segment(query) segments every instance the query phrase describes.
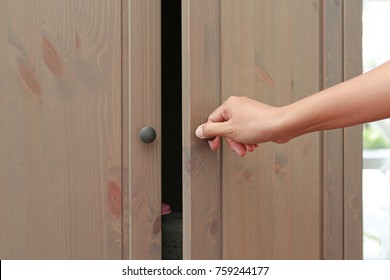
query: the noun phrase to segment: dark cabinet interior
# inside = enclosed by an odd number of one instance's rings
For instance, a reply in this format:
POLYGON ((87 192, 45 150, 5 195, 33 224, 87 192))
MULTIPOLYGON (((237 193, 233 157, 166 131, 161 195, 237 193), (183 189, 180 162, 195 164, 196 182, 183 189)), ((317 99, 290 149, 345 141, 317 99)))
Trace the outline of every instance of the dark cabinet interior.
POLYGON ((181 0, 163 0, 161 3, 161 27, 162 81, 162 134, 161 138, 162 152, 162 201, 171 207, 172 213, 162 217, 162 240, 163 258, 174 259, 181 258, 182 252, 182 221, 181 217, 182 207, 182 99, 181 95, 182 87, 182 70, 181 29, 181 0))
POLYGON ((181 151, 182 143, 182 117, 181 98, 182 82, 181 63, 182 59, 181 50, 181 0, 164 0, 162 3, 162 25, 161 23, 162 40, 162 121, 162 200, 171 206, 172 210, 178 211, 182 211, 182 155, 181 151))

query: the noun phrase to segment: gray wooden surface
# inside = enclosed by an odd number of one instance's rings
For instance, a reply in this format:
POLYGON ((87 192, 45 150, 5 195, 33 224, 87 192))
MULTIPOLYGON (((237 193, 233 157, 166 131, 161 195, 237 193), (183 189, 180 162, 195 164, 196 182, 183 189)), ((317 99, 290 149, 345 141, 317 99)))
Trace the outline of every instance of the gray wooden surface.
MULTIPOLYGON (((161 103, 160 0, 92 0, 30 0, 0 0, 0 259, 159 259, 161 255, 161 138, 160 110, 161 103), (139 130, 147 124, 156 128, 157 138, 153 144, 143 144, 138 137, 139 130)), ((361 148, 361 127, 302 136, 285 145, 264 144, 254 153, 240 159, 224 145, 222 151, 211 153, 206 142, 196 138, 194 132, 214 108, 231 95, 246 95, 271 105, 282 106, 361 73, 361 2, 352 0, 285 1, 281 0, 182 0, 183 68, 183 164, 184 259, 353 259, 362 257, 361 148)))
POLYGON ((183 90, 183 174, 183 242, 185 259, 221 259, 221 211, 220 156, 220 152, 210 152, 207 141, 197 139, 194 133, 199 124, 206 121, 209 113, 220 104, 220 56, 219 33, 220 8, 218 0, 183 0, 182 7, 183 90))
POLYGON ((121 31, 120 24, 121 1, 87 0, 62 1, 58 0, 1 0, 0 5, 0 154, 0 259, 120 259, 122 243, 121 214, 121 31))
MULTIPOLYGON (((324 259, 362 258, 361 170, 361 127, 357 127, 307 135, 298 138, 285 145, 262 144, 257 152, 240 159, 225 146, 222 155, 222 257, 229 259, 324 259)), ((280 106, 293 102, 360 73, 361 63, 361 4, 357 1, 257 1, 253 0, 237 1, 221 1, 221 89, 222 101, 233 95, 246 95, 271 105, 280 106)))
MULTIPOLYGON (((343 207, 343 187, 344 177, 343 160, 344 154, 343 133, 343 129, 336 129, 322 132, 322 167, 323 201, 322 205, 323 209, 323 227, 322 225, 323 236, 322 240, 323 250, 322 258, 327 259, 343 259, 344 230, 343 207)), ((326 0, 322 2, 322 26, 321 31, 322 35, 322 64, 321 68, 322 88, 328 88, 343 81, 343 4, 339 1, 326 0)))
POLYGON ((161 259, 161 253, 161 29, 161 0, 146 1, 142 0, 123 1, 123 72, 122 115, 123 121, 122 126, 124 153, 123 152, 124 175, 123 179, 126 186, 125 194, 124 213, 126 217, 124 221, 124 258, 137 259, 161 259), (145 126, 152 126, 158 134, 156 140, 150 144, 143 143, 139 137, 139 131, 145 126))
MULTIPOLYGON (((344 130, 344 241, 344 259, 363 259, 363 228, 362 211, 363 211, 362 200, 362 126, 355 126, 344 130)), ((362 11, 362 2, 353 0, 344 0, 344 66, 343 70, 344 80, 350 79, 362 73, 362 23, 361 19, 362 11)))

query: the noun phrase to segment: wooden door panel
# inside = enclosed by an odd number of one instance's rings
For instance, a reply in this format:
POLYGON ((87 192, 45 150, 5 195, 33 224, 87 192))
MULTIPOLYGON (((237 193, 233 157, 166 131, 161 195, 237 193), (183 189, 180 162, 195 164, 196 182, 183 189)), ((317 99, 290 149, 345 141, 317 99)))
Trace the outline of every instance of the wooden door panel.
MULTIPOLYGON (((343 129, 334 129, 336 130, 324 131, 322 135, 323 149, 322 153, 323 206, 324 219, 322 243, 323 247, 322 257, 325 259, 343 259, 343 170, 343 129)), ((322 50, 323 54, 322 71, 322 84, 324 88, 332 86, 343 81, 343 5, 335 1, 323 1, 322 10, 322 50)))
POLYGON ((27 1, 17 0, 1 0, 0 5, 0 120, 0 215, 2 228, 0 232, 0 259, 118 259, 122 257, 121 186, 122 177, 121 120, 121 1, 89 0, 56 1, 42 0, 27 1))
MULTIPOLYGON (((318 132, 295 139, 286 145, 264 144, 254 153, 248 155, 244 158, 239 158, 225 146, 223 151, 222 172, 222 205, 223 259, 317 259, 321 257, 321 225, 322 221, 321 202, 322 197, 321 180, 321 139, 318 132)), ((321 86, 320 76, 321 62, 320 48, 321 44, 320 24, 321 14, 320 1, 259 1, 251 0, 239 1, 221 1, 221 83, 222 101, 233 95, 246 95, 257 100, 276 106, 282 106, 307 96, 319 90, 321 86)))
MULTIPOLYGON (((362 177, 363 161, 361 152, 363 144, 362 141, 362 125, 356 126, 344 129, 343 141, 344 145, 344 159, 343 163, 344 171, 344 233, 344 259, 363 259, 363 222, 362 213, 363 209, 362 204, 362 177)), ((343 79, 348 80, 362 73, 362 1, 344 0, 343 11, 343 29, 344 33, 343 44, 343 79)))
POLYGON ((123 257, 133 259, 161 259, 161 253, 161 0, 124 0, 122 8, 123 59, 122 75, 123 79, 122 90, 122 114, 123 120, 122 124, 123 140, 123 178, 125 203, 124 204, 124 238, 123 257), (143 143, 139 137, 139 132, 145 126, 152 126, 158 134, 156 140, 150 144, 143 143))
POLYGON ((220 0, 182 0, 182 20, 183 90, 182 94, 183 130, 183 251, 184 259, 221 259, 221 246, 220 161, 220 152, 210 152, 207 141, 197 139, 194 132, 199 123, 206 121, 208 115, 220 102, 220 53, 219 30, 220 0))
POLYGON ((350 0, 341 1, 323 0, 308 1, 266 0, 251 0, 197 1, 185 0, 183 4, 183 114, 184 250, 186 258, 194 258, 255 259, 320 259, 361 258, 361 158, 360 127, 301 136, 284 145, 270 143, 261 145, 259 149, 243 158, 238 157, 224 145, 219 162, 217 153, 207 153, 207 145, 194 138, 193 132, 215 107, 232 95, 244 95, 275 106, 286 105, 360 73, 361 33, 361 3, 350 0), (216 221, 218 231, 214 235, 209 232, 210 219, 216 221), (215 244, 218 254, 201 253, 215 244), (216 48, 219 33, 219 55, 216 48), (214 185, 220 183, 220 191, 214 185))

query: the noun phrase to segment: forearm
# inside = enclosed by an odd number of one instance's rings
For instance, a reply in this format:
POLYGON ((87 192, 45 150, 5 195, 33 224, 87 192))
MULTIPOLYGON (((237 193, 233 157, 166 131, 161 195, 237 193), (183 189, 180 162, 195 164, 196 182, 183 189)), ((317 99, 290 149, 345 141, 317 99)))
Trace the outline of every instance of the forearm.
POLYGON ((292 138, 310 132, 345 127, 386 118, 390 117, 390 62, 388 62, 365 74, 322 91, 299 101, 281 108, 285 115, 285 128, 283 137, 292 138))
MULTIPOLYGON (((373 121, 390 117, 390 61, 365 74, 317 93, 294 103, 283 107, 275 107, 244 97, 230 97, 210 114, 207 123, 202 124, 196 129, 196 134, 199 138, 204 139, 220 136, 224 137, 230 148, 242 157, 247 151, 251 152, 260 143, 271 141, 279 143, 284 143, 300 135, 311 132, 344 127, 373 121)), ((216 137, 209 141, 210 149, 215 150, 220 146, 220 138, 216 137)))

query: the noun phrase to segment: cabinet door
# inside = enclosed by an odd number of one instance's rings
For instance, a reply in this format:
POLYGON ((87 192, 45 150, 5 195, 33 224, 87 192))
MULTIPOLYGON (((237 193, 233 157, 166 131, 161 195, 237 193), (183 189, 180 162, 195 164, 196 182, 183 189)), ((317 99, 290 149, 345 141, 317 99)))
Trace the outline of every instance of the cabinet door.
POLYGON ((0 259, 119 259, 123 258, 154 259, 161 257, 160 184, 160 0, 113 0, 54 0, 0 0, 0 188, 0 259), (157 132, 157 140, 150 144, 143 143, 139 138, 139 131, 145 126, 152 126, 157 132))
POLYGON ((123 5, 122 19, 123 35, 123 73, 122 126, 124 154, 122 161, 124 165, 123 183, 126 187, 124 196, 128 202, 124 202, 124 220, 123 233, 128 232, 124 239, 124 258, 139 259, 161 259, 161 253, 161 0, 124 0, 123 5), (146 126, 154 127, 158 135, 154 142, 147 144, 141 141, 139 135, 140 130, 146 126))
POLYGON ((244 95, 275 106, 282 106, 303 98, 333 84, 356 75, 360 72, 361 4, 356 1, 339 1, 235 0, 211 1, 183 0, 183 69, 184 201, 184 254, 186 258, 261 259, 324 259, 361 258, 361 159, 355 155, 362 154, 358 128, 308 134, 283 145, 269 143, 261 145, 256 151, 240 159, 224 145, 221 154, 209 151, 206 142, 195 138, 194 132, 198 124, 205 121, 215 107, 232 95, 244 95), (354 138, 353 143, 345 141, 354 138))
MULTIPOLYGON (((230 259, 237 257, 261 259, 267 258, 292 259, 319 259, 321 255, 321 198, 321 137, 319 133, 313 133, 296 139, 285 145, 280 145, 269 143, 261 145, 257 152, 240 160, 224 146, 224 159, 222 171, 223 185, 223 257, 230 259)), ((302 98, 321 89, 321 42, 320 3, 311 1, 272 1, 244 1, 239 4, 234 1, 221 1, 221 40, 223 47, 221 92, 223 101, 231 95, 242 94, 277 107, 302 98)))
POLYGON ((64 1, 60 0, 1 0, 0 5, 0 143, 0 259, 120 259, 122 255, 122 209, 121 205, 122 171, 121 92, 121 1, 87 0, 64 1))
POLYGON ((206 141, 201 141, 195 137, 194 131, 200 123, 206 121, 208 115, 220 102, 220 56, 219 33, 219 1, 199 0, 182 0, 182 32, 183 90, 182 94, 183 112, 183 233, 183 255, 185 259, 221 259, 221 209, 220 152, 213 153, 209 149, 206 141))

